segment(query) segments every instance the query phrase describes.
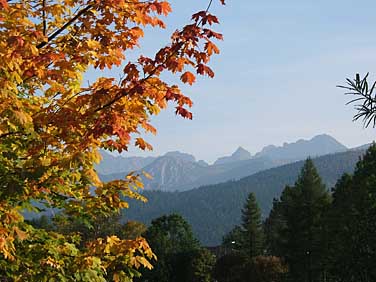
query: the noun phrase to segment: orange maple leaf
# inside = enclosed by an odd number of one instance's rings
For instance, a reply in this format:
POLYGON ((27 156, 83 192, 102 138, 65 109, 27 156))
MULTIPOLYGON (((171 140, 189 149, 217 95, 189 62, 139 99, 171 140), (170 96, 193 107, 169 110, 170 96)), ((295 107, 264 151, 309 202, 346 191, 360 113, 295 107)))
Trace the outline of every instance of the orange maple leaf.
POLYGON ((182 82, 187 83, 191 85, 195 82, 196 78, 194 74, 188 71, 184 73, 181 77, 182 82))

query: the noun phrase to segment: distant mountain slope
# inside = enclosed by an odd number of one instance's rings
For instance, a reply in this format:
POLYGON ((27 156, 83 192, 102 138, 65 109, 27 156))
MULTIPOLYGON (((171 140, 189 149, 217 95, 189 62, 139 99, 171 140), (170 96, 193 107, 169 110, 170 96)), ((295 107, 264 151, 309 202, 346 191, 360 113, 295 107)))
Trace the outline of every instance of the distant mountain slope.
POLYGON ((186 183, 190 183, 195 180, 198 176, 198 174, 203 167, 200 163, 196 162, 193 156, 191 158, 187 158, 187 154, 182 154, 185 156, 183 157, 176 152, 173 154, 169 153, 164 156, 158 158, 153 162, 147 166, 145 166, 142 170, 150 174, 154 178, 150 180, 145 178, 143 180, 146 190, 176 191, 182 191, 181 186, 186 183))
MULTIPOLYGON (((144 195, 150 200, 145 204, 139 202, 131 201, 130 209, 125 211, 125 215, 127 219, 137 220, 148 223, 153 219, 161 215, 176 212, 184 216, 192 226, 195 233, 204 245, 215 245, 220 243, 223 236, 236 224, 240 224, 241 209, 247 196, 250 192, 254 192, 261 209, 264 217, 267 215, 272 205, 272 200, 279 196, 285 185, 294 183, 303 164, 303 160, 295 163, 285 165, 260 172, 237 181, 208 186, 180 193, 174 192, 145 191, 144 195)), ((315 158, 314 162, 317 167, 320 174, 329 187, 333 186, 338 178, 345 172, 352 172, 356 163, 361 155, 364 151, 349 151, 315 158)))
POLYGON ((349 149, 354 151, 361 150, 366 150, 374 143, 367 143, 369 144, 365 144, 354 148, 349 149))
POLYGON ((203 169, 201 168, 199 173, 195 174, 199 176, 196 180, 185 185, 181 186, 182 190, 187 190, 195 188, 206 185, 216 184, 232 180, 238 180, 243 177, 251 175, 260 171, 275 167, 284 163, 273 161, 267 158, 260 157, 247 160, 208 166, 203 169))
POLYGON ((214 165, 216 165, 234 162, 246 160, 251 159, 251 155, 248 151, 241 147, 240 147, 230 156, 222 157, 218 159, 214 162, 214 165))
POLYGON ((264 147, 263 150, 255 155, 257 157, 267 157, 273 160, 300 160, 305 158, 308 156, 315 157, 333 153, 342 152, 346 151, 348 148, 341 144, 337 140, 330 136, 326 134, 321 134, 323 135, 318 135, 309 140, 305 140, 301 139, 294 143, 284 143, 284 146, 278 147, 271 145, 264 147))
MULTIPOLYGON (((152 162, 138 170, 139 173, 142 177, 142 171, 145 171, 153 177, 152 179, 143 178, 143 183, 146 190, 175 191, 182 191, 191 188, 188 183, 192 183, 204 173, 202 170, 209 166, 203 161, 196 162, 195 157, 189 154, 176 151, 174 152, 168 152, 163 156, 156 158, 152 162)), ((118 173, 105 175, 99 174, 100 178, 104 181, 108 181, 121 178, 123 178, 128 172, 122 172, 118 173)))
POLYGON ((168 152, 162 157, 169 157, 173 158, 186 162, 196 162, 196 160, 194 156, 190 154, 184 153, 177 151, 170 151, 172 152, 168 152))
POLYGON ((102 175, 111 174, 115 174, 122 173, 124 176, 128 172, 138 170, 153 162, 157 158, 153 157, 126 157, 118 156, 116 157, 104 151, 101 151, 102 159, 99 165, 96 166, 96 170, 102 175))
MULTIPOLYGON (((272 161, 266 158, 259 158, 241 161, 227 163, 216 165, 207 165, 201 161, 197 162, 193 162, 179 157, 168 154, 158 158, 148 165, 142 168, 139 173, 142 175, 141 170, 148 173, 154 178, 150 180, 144 177, 143 182, 146 190, 175 191, 185 191, 205 185, 215 184, 231 180, 236 180, 254 173, 280 165, 280 162, 272 161)), ((110 174, 104 175, 100 174, 101 181, 107 181, 124 178, 127 173, 124 172, 120 173, 110 174)))
POLYGON ((270 146, 265 147, 261 152, 252 157, 248 151, 240 147, 230 156, 219 158, 213 165, 209 165, 202 161, 196 162, 195 157, 189 154, 183 153, 177 151, 166 153, 163 157, 153 158, 127 158, 120 157, 116 158, 108 154, 104 154, 104 164, 99 166, 98 171, 102 180, 107 181, 124 177, 130 171, 145 171, 153 176, 153 180, 144 179, 144 183, 147 190, 176 191, 185 191, 205 185, 215 184, 231 180, 237 180, 241 178, 255 173, 259 171, 275 167, 284 164, 304 159, 308 156, 313 157, 347 150, 347 148, 328 135, 320 135, 308 140, 300 140, 294 143, 286 144, 282 147, 270 146), (108 173, 112 161, 115 173, 108 173))

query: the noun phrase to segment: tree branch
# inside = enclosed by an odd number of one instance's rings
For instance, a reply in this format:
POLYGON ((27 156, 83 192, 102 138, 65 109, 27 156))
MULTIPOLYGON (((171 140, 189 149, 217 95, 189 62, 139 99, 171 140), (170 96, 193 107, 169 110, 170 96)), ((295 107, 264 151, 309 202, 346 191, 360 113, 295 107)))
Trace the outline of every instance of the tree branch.
MULTIPOLYGON (((156 73, 160 66, 164 64, 173 56, 177 53, 184 44, 185 43, 181 42, 177 44, 174 49, 164 61, 165 62, 161 63, 152 70, 149 74, 149 75, 139 81, 139 84, 141 84, 147 81, 156 73)), ((111 100, 102 106, 94 110, 94 112, 98 112, 110 106, 122 98, 131 93, 135 90, 135 87, 133 87, 125 94, 122 93, 122 94, 115 97, 111 100)))
POLYGON ((46 14, 45 10, 46 4, 45 0, 42 0, 42 7, 43 11, 42 9, 43 25, 43 35, 46 36, 47 30, 46 14))
POLYGON ((61 33, 74 22, 80 17, 92 8, 93 6, 94 5, 90 4, 81 10, 72 18, 67 22, 60 28, 53 33, 48 37, 47 41, 41 43, 37 45, 37 48, 40 49, 46 46, 47 45, 61 33))

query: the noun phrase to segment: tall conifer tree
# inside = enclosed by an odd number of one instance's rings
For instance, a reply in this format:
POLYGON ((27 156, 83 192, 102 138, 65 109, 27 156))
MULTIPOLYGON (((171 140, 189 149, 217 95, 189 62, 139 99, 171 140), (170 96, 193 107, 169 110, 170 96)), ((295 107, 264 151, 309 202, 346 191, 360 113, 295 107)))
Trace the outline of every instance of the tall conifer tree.
POLYGON ((291 187, 287 186, 283 192, 280 201, 275 201, 271 216, 268 220, 268 230, 275 234, 268 234, 267 238, 273 238, 273 242, 269 242, 268 246, 273 246, 272 253, 275 252, 286 260, 289 265, 291 280, 295 282, 306 282, 320 281, 325 269, 323 263, 323 249, 325 248, 324 219, 324 214, 330 203, 330 196, 317 171, 311 159, 307 159, 294 186, 291 187))
POLYGON ((254 193, 250 193, 244 206, 242 210, 242 218, 243 240, 243 244, 242 248, 250 258, 257 256, 262 254, 263 246, 263 232, 261 218, 261 213, 256 200, 254 193))
POLYGON ((330 233, 330 266, 331 274, 338 280, 348 282, 365 282, 376 281, 376 269, 375 265, 376 257, 376 146, 372 145, 368 150, 362 159, 358 162, 353 176, 345 174, 337 183, 333 193, 333 203, 328 218, 328 222, 330 233))
POLYGON ((224 237, 223 241, 223 245, 227 246, 240 252, 247 258, 251 259, 251 258, 263 254, 263 242, 264 238, 263 229, 261 218, 261 214, 260 209, 257 203, 254 193, 250 193, 246 201, 242 210, 242 223, 240 226, 236 226, 224 237))

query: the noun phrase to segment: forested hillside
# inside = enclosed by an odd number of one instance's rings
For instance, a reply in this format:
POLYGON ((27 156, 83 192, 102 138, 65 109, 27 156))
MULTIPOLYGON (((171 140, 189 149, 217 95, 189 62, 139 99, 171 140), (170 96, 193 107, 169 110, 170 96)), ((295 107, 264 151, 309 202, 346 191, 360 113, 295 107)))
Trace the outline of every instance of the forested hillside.
MULTIPOLYGON (((304 162, 301 161, 263 171, 237 181, 232 181, 220 184, 201 187, 197 189, 179 193, 175 192, 145 191, 144 195, 150 200, 145 204, 134 201, 130 203, 130 208, 124 212, 126 218, 141 221, 148 224, 152 219, 161 215, 175 212, 181 214, 192 226, 194 232, 203 244, 210 245, 216 245, 220 243, 223 236, 235 225, 239 223, 242 205, 250 192, 254 192, 262 213, 262 217, 266 217, 272 206, 273 199, 279 196, 285 185, 294 183, 304 162)), ((346 152, 328 155, 313 159, 314 163, 327 186, 332 187, 340 176, 346 172, 352 172, 356 163, 361 155, 365 151, 350 151, 346 152)))

